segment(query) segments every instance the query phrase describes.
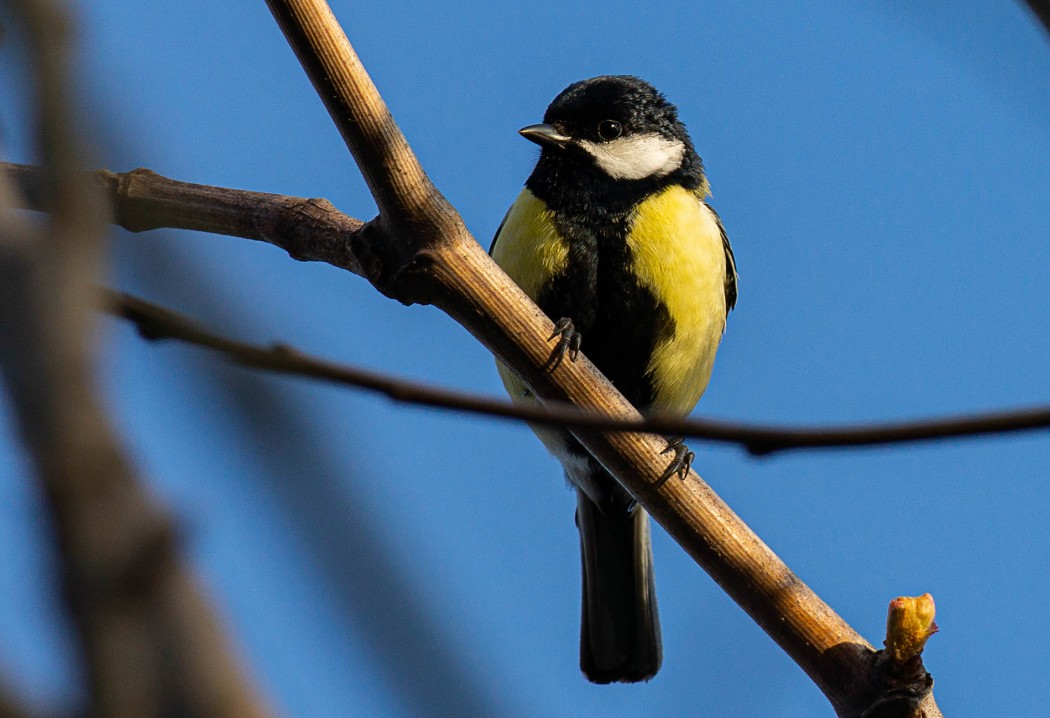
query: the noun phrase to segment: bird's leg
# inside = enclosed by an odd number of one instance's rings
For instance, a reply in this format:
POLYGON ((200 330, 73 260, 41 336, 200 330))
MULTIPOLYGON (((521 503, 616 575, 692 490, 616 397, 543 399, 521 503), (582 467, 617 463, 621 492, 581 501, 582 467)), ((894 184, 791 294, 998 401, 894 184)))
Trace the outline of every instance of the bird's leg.
POLYGON ((695 453, 686 446, 683 437, 669 437, 666 448, 660 454, 674 452, 674 456, 666 469, 656 483, 654 488, 659 488, 673 476, 677 474, 680 480, 685 480, 689 472, 692 463, 695 458, 695 453))
POLYGON ((552 352, 545 365, 546 371, 552 371, 560 365, 567 353, 571 361, 575 361, 579 353, 582 340, 582 334, 577 332, 571 319, 564 317, 555 322, 554 331, 548 339, 549 342, 559 337, 558 343, 552 352))

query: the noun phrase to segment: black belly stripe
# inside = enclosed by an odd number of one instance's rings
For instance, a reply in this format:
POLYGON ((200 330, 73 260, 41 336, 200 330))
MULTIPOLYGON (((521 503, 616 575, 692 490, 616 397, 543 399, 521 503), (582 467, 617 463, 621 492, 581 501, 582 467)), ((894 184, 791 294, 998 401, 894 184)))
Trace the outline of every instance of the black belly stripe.
POLYGON ((554 321, 568 316, 582 335, 582 351, 636 407, 645 409, 654 401, 655 391, 647 369, 656 343, 674 334, 675 325, 667 309, 649 289, 639 284, 632 270, 633 259, 625 239, 629 229, 627 213, 586 222, 562 216, 556 221, 559 232, 569 244, 569 256, 566 271, 555 277, 537 299, 538 306, 554 321))
POLYGON ((648 408, 656 396, 651 378, 646 372, 655 345, 675 332, 675 324, 666 307, 649 290, 639 284, 632 270, 632 258, 626 242, 632 210, 641 202, 675 184, 694 191, 703 185, 703 167, 691 146, 680 168, 668 175, 632 181, 613 180, 589 164, 544 149, 525 186, 554 213, 556 228, 569 245, 568 265, 535 300, 554 322, 563 317, 571 318, 582 335, 582 350, 637 408, 648 408))

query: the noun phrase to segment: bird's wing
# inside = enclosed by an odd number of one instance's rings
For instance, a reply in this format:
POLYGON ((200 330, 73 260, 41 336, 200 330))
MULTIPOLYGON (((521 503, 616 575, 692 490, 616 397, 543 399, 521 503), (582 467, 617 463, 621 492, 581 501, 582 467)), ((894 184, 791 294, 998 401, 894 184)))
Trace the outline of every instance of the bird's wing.
POLYGON ((724 281, 725 289, 726 315, 735 307, 738 290, 738 278, 734 254, 722 222, 718 214, 707 202, 704 203, 714 216, 721 236, 726 263, 726 275, 724 281))
POLYGON ((509 208, 500 223, 494 235, 488 251, 489 255, 492 255, 497 241, 506 223, 511 210, 509 208))

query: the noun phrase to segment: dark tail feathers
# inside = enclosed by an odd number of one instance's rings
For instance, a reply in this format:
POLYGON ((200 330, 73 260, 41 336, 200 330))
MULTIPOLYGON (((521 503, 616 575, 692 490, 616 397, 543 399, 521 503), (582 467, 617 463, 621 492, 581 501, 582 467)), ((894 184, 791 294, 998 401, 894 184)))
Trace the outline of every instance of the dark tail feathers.
POLYGON ((583 570, 583 589, 580 668, 589 680, 596 683, 649 681, 659 669, 662 661, 662 649, 652 564, 652 555, 648 515, 637 505, 629 513, 622 504, 604 512, 581 491, 578 491, 577 523, 580 533, 583 570))

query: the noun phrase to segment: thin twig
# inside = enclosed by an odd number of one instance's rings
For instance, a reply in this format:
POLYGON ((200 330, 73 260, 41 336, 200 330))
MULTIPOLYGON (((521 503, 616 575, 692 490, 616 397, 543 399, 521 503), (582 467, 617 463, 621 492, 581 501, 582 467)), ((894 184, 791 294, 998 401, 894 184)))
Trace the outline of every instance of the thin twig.
MULTIPOLYGON (((642 420, 603 416, 555 402, 544 406, 513 405, 483 397, 440 390, 347 367, 337 367, 346 373, 339 382, 381 391, 394 400, 581 429, 618 430, 682 436, 739 445, 754 456, 804 449, 827 449, 924 442, 1032 431, 1050 427, 1050 407, 1044 406, 918 420, 823 427, 789 427, 651 415, 642 420)), ((123 174, 100 170, 93 174, 104 189, 117 225, 137 233, 162 228, 181 228, 247 238, 281 247, 295 259, 325 262, 360 275, 362 270, 349 245, 364 223, 337 210, 328 200, 225 188, 181 182, 142 168, 123 174)), ((0 171, 19 187, 23 208, 38 210, 46 208, 41 169, 28 165, 0 162, 0 171)), ((301 356, 293 369, 290 363, 280 371, 329 378, 305 369, 310 362, 301 356)), ((164 309, 154 306, 157 315, 149 321, 159 321, 164 309)), ((278 370, 271 365, 255 364, 261 368, 278 370)))
MULTIPOLYGON (((142 168, 123 174, 100 170, 92 174, 105 190, 116 224, 134 233, 163 228, 178 228, 229 235, 265 242, 281 248, 297 259, 324 262, 361 275, 362 270, 349 245, 365 223, 339 211, 326 200, 225 188, 181 182, 142 168)), ((512 407, 505 402, 418 387, 387 377, 391 390, 385 391, 392 399, 575 428, 634 431, 683 436, 741 445, 754 456, 794 450, 841 448, 931 441, 1031 431, 1050 427, 1050 407, 1044 406, 919 420, 824 427, 783 427, 728 421, 684 420, 673 417, 649 416, 644 420, 612 418, 557 405, 512 407)), ((41 170, 34 166, 0 162, 0 171, 20 189, 21 207, 40 211, 46 207, 41 170)), ((344 382, 368 388, 372 379, 344 382)))
POLYGON ((264 370, 324 380, 377 392, 395 401, 564 428, 638 432, 696 438, 742 446, 752 454, 763 455, 801 449, 828 449, 938 440, 1050 428, 1050 407, 917 421, 821 428, 783 427, 649 415, 639 419, 608 417, 567 404, 514 403, 482 395, 437 387, 315 357, 282 343, 266 347, 236 340, 207 330, 183 315, 129 294, 105 290, 103 308, 134 323, 143 337, 151 340, 172 339, 221 352, 238 364, 264 370))
MULTIPOLYGON (((844 448, 932 441, 1033 431, 1050 427, 1050 405, 908 421, 820 427, 787 427, 738 422, 701 420, 651 415, 642 420, 608 417, 553 402, 544 407, 515 405, 476 396, 434 389, 364 372, 358 380, 337 381, 369 389, 375 383, 389 385, 389 390, 375 387, 395 400, 581 429, 618 430, 683 436, 739 445, 755 456, 795 450, 844 448)), ((180 228, 247 238, 281 247, 295 259, 325 262, 360 275, 363 271, 349 245, 365 223, 339 211, 326 200, 225 188, 181 182, 142 168, 125 173, 100 170, 92 174, 105 190, 115 223, 133 233, 164 228, 180 228)), ((0 171, 18 187, 19 207, 40 211, 46 208, 42 173, 39 167, 0 162, 0 171)), ((287 367, 287 373, 312 373, 287 367)))

